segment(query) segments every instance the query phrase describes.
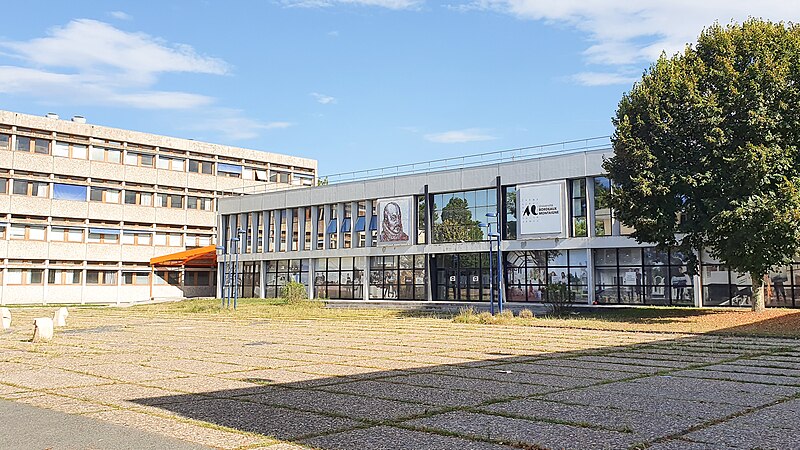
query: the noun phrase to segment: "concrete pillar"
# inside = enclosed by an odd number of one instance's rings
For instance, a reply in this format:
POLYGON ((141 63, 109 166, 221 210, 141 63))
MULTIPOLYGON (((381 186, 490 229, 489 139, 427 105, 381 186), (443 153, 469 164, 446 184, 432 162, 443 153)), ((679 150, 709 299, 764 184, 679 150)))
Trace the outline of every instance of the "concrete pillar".
MULTIPOLYGON (((308 258, 308 277, 307 294, 309 299, 315 299, 315 258, 308 258)), ((312 219, 312 224, 315 223, 312 219)), ((312 207, 315 209, 317 207, 312 207)), ((312 209, 312 213, 314 212, 312 209)), ((313 220, 313 213, 312 218, 313 220)))
POLYGON ((253 212, 249 214, 250 218, 250 224, 251 232, 249 237, 250 241, 251 251, 250 253, 258 253, 258 229, 260 220, 260 212, 253 212))
POLYGON ((366 200, 366 211, 365 218, 366 222, 365 233, 366 233, 365 238, 365 247, 371 247, 373 239, 372 238, 372 231, 370 230, 370 226, 372 219, 372 211, 374 204, 374 200, 366 200))
POLYGON ((337 249, 344 248, 344 241, 345 233, 341 230, 344 222, 344 202, 336 203, 336 214, 337 220, 336 224, 337 244, 337 249))
POLYGON ((358 218, 358 202, 354 201, 350 203, 351 218, 350 216, 350 236, 351 248, 358 248, 358 235, 355 229, 355 224, 358 218))
POLYGON ((297 248, 299 252, 305 250, 305 246, 306 226, 306 208, 304 207, 297 208, 298 226, 298 243, 297 248))
POLYGON ((262 219, 264 232, 263 239, 263 252, 268 254, 269 250, 269 232, 271 221, 271 211, 262 211, 262 219))
POLYGON ((588 304, 590 305, 594 304, 596 292, 595 284, 594 279, 594 265, 593 254, 592 249, 586 249, 587 255, 587 278, 588 300, 588 304))
POLYGON ((249 235, 247 232, 250 226, 250 214, 246 213, 241 213, 241 223, 240 227, 245 233, 238 236, 241 238, 240 245, 240 253, 250 253, 251 249, 249 245, 249 235))
POLYGON ((257 294, 259 298, 265 298, 265 289, 266 269, 267 263, 264 259, 258 262, 259 266, 259 277, 258 290, 257 294))
POLYGON ((275 232, 273 238, 274 250, 276 253, 281 251, 281 228, 283 220, 282 217, 282 210, 273 210, 274 230, 275 232))
MULTIPOLYGON (((702 288, 703 290, 702 280, 702 251, 695 250, 698 261, 698 274, 692 277, 692 281, 694 297, 694 306, 699 307, 703 306, 703 295, 702 288)), ((671 288, 671 280, 670 282, 670 290, 671 288)))
POLYGON ((318 230, 319 206, 311 206, 311 244, 310 251, 317 251, 318 241, 318 230))
POLYGON ((292 251, 294 242, 293 234, 294 230, 293 221, 294 212, 295 212, 293 208, 285 209, 284 213, 286 224, 286 251, 292 251))
POLYGON ((331 219, 331 205, 323 205, 324 211, 323 229, 324 249, 330 249, 330 235, 327 231, 328 225, 331 219))
POLYGON ((370 300, 370 293, 369 293, 371 274, 371 258, 368 256, 364 256, 364 267, 362 279, 362 298, 366 301, 370 300))

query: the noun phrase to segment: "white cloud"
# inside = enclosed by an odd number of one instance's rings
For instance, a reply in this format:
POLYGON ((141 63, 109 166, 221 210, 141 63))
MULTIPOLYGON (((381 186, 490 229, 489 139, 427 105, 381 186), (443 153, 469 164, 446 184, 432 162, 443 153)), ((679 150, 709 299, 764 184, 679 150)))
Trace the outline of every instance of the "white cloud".
POLYGON ((108 14, 112 17, 119 20, 132 20, 132 16, 122 11, 113 11, 108 14))
POLYGON ((282 0, 281 2, 284 6, 289 7, 316 8, 323 8, 346 5, 365 6, 379 7, 394 10, 399 10, 418 9, 424 2, 424 0, 282 0))
POLYGON ((577 83, 586 86, 603 86, 607 85, 632 84, 640 78, 629 74, 630 73, 613 72, 583 72, 572 75, 568 78, 577 83))
POLYGON ((212 132, 222 137, 227 140, 245 140, 257 138, 264 131, 285 129, 294 126, 294 123, 285 121, 266 121, 246 115, 244 111, 232 108, 213 108, 203 111, 203 115, 191 121, 191 125, 185 127, 186 130, 206 132, 212 132))
MULTIPOLYGON (((682 50, 687 43, 693 43, 703 28, 717 21, 724 25, 733 20, 740 22, 752 16, 776 21, 793 19, 800 16, 800 2, 781 0, 763 0, 756 2, 745 0, 641 0, 637 1, 603 0, 478 0, 456 7, 463 10, 495 10, 523 19, 541 21, 549 24, 570 26, 586 34, 590 45, 584 50, 587 63, 609 66, 640 65, 654 61, 663 51, 670 55, 682 50)), ((604 84, 629 83, 623 73, 616 73, 614 77, 606 75, 604 84)), ((573 77, 578 82, 589 80, 599 81, 603 78, 596 73, 578 74, 573 77)))
POLYGON ((0 66, 0 92, 10 94, 22 94, 54 101, 66 101, 82 104, 116 105, 152 109, 174 109, 191 108, 212 103, 213 99, 204 95, 153 89, 162 73, 196 73, 222 75, 228 73, 228 65, 222 60, 197 54, 192 47, 180 44, 169 44, 147 34, 122 31, 106 23, 87 19, 79 19, 49 30, 48 36, 27 41, 0 41, 0 48, 5 50, 5 56, 21 64, 0 66))
POLYGON ((494 140, 498 138, 496 137, 485 133, 485 131, 477 128, 471 128, 469 129, 455 130, 437 133, 432 133, 424 135, 425 140, 432 142, 449 144, 456 143, 463 143, 485 141, 494 140))
POLYGON ((326 105, 329 104, 335 104, 337 101, 337 99, 331 96, 326 95, 314 92, 309 94, 310 95, 314 98, 318 103, 326 105))

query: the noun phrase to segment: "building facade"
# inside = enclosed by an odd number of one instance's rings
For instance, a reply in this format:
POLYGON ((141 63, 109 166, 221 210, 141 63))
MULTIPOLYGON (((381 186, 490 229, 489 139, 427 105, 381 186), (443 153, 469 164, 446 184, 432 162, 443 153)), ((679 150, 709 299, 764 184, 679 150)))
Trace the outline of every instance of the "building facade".
MULTIPOLYGON (((220 262, 238 252, 243 297, 273 297, 279 295, 281 286, 292 279, 306 284, 312 297, 332 299, 431 301, 488 301, 496 284, 490 274, 491 267, 502 266, 505 300, 512 302, 539 302, 556 296, 574 303, 709 306, 748 306, 752 292, 747 276, 730 271, 703 251, 699 276, 688 276, 685 255, 678 251, 659 251, 651 245, 639 244, 627 236, 632 232, 615 219, 607 200, 613 185, 603 174, 602 161, 612 153, 607 143, 604 148, 451 169, 333 184, 319 187, 220 199, 219 241, 228 244, 220 262), (497 241, 488 238, 499 230, 501 258, 497 258, 497 241), (230 241, 238 235, 238 245, 230 241)), ((769 275, 773 279, 768 305, 800 306, 800 265, 791 265, 769 275)), ((224 283, 220 265, 218 291, 221 296, 224 283)))
POLYGON ((255 190, 266 190, 315 185, 317 162, 309 159, 93 125, 78 116, 65 121, 52 114, 41 117, 0 110, 0 262, 0 304, 29 303, 109 303, 145 300, 151 297, 214 296, 215 270, 172 268, 151 273, 150 258, 216 244, 216 210, 219 197, 255 190))

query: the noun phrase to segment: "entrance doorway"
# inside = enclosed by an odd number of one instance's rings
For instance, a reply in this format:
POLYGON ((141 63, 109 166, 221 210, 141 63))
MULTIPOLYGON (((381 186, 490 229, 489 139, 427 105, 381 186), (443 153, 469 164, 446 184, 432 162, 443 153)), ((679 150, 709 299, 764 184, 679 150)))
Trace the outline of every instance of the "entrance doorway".
POLYGON ((435 299, 447 301, 489 301, 490 297, 489 283, 490 279, 489 266, 489 253, 454 253, 452 254, 438 254, 432 259, 436 274, 435 279, 436 285, 434 291, 435 299))

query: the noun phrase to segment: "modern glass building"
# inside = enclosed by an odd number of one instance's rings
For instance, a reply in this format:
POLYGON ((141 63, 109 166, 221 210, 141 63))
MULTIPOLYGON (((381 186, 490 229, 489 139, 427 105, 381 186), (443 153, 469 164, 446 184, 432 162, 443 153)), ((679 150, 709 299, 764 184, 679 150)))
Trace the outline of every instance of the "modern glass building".
MULTIPOLYGON (((560 295, 575 303, 604 305, 627 304, 703 306, 748 306, 752 292, 747 277, 731 271, 702 251, 700 275, 687 275, 687 255, 677 251, 661 251, 627 237, 633 231, 617 221, 607 202, 613 186, 603 172, 602 161, 612 153, 607 138, 491 154, 336 176, 329 185, 219 199, 219 239, 228 254, 239 253, 243 297, 276 297, 282 285, 293 279, 305 283, 311 297, 331 299, 472 302, 488 302, 496 283, 490 275, 490 266, 497 266, 497 242, 488 235, 499 232, 504 294, 508 302, 542 302, 549 295, 560 295), (239 235, 238 245, 230 240, 239 235)), ((800 264, 773 272, 768 305, 800 306, 800 264)), ((221 296, 223 281, 219 267, 217 291, 221 296)))

